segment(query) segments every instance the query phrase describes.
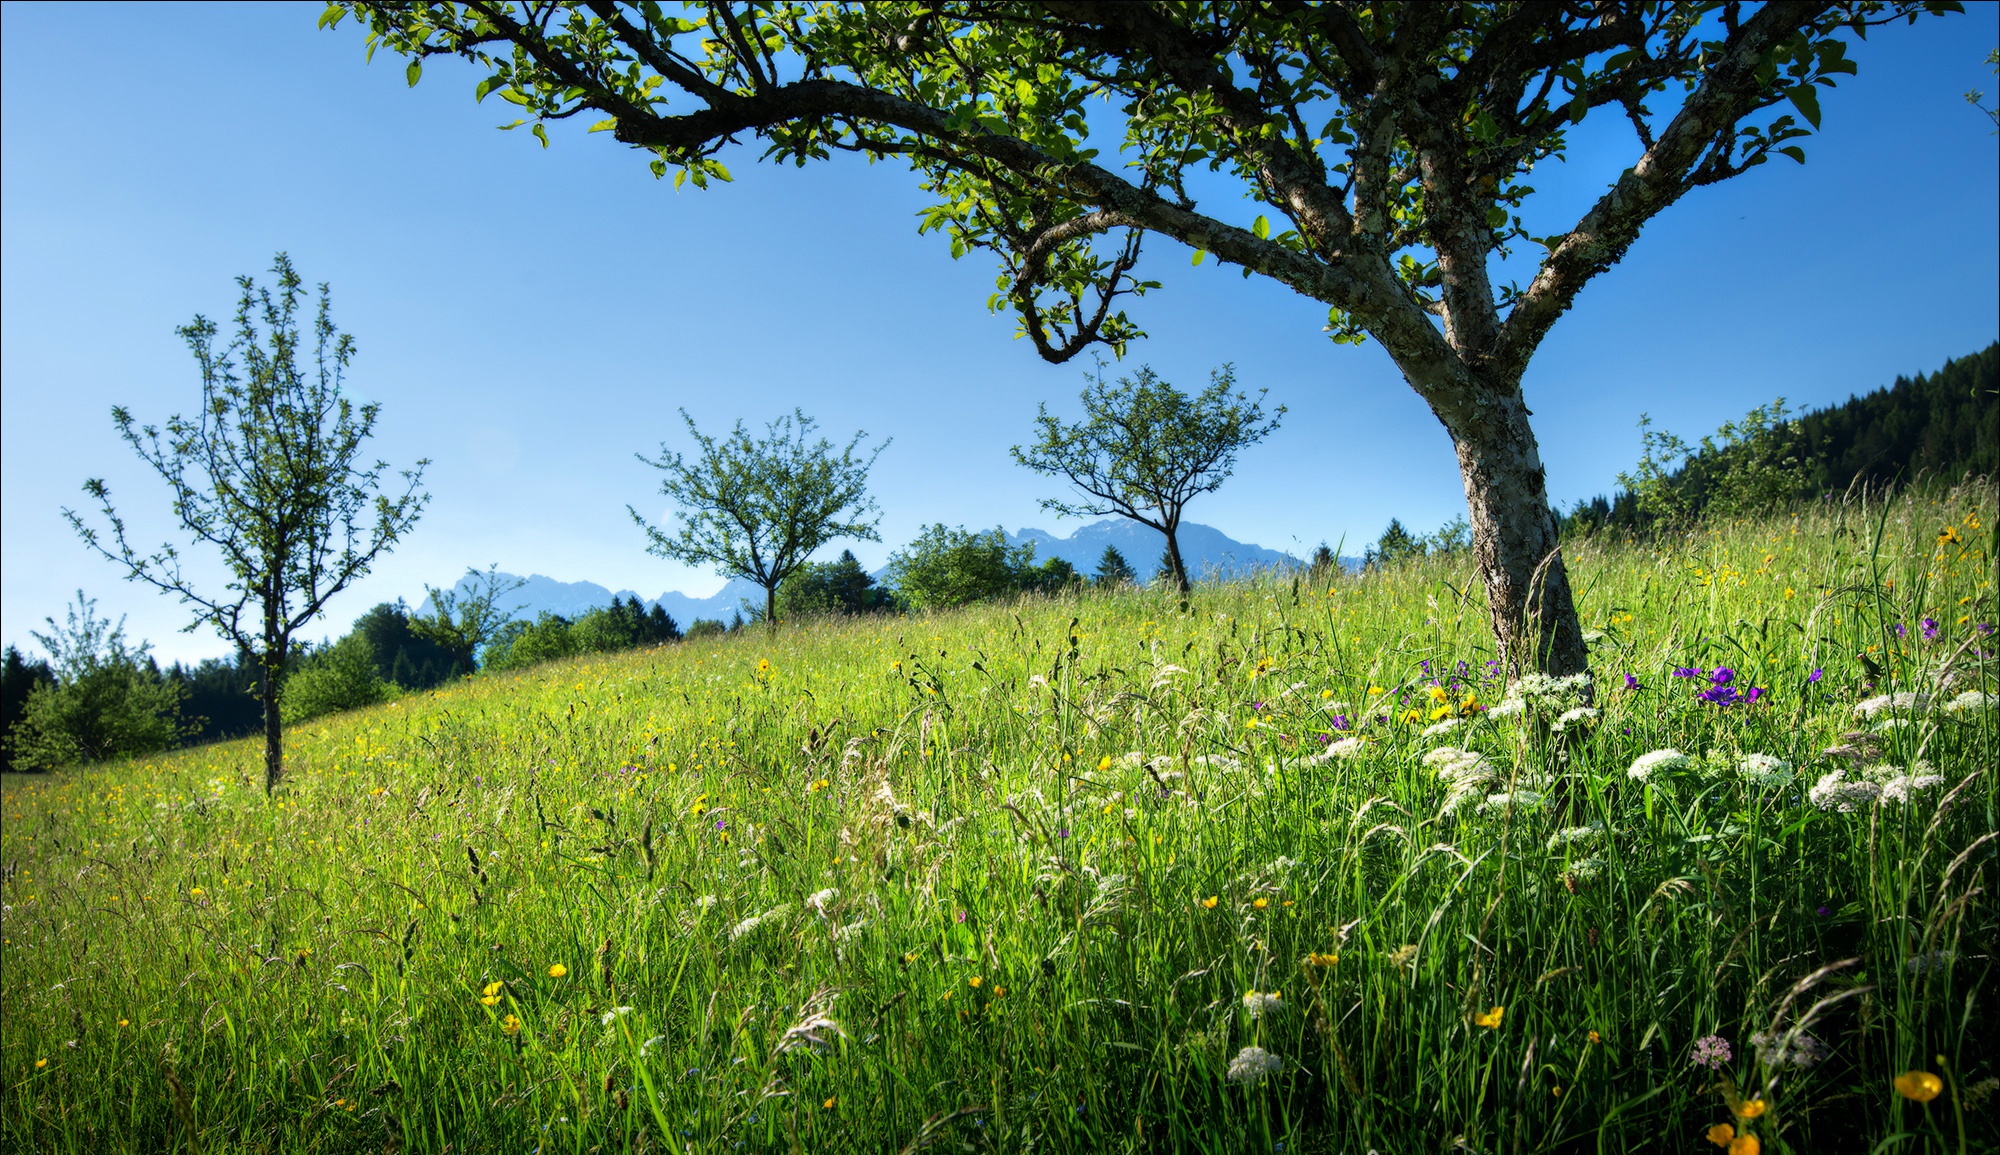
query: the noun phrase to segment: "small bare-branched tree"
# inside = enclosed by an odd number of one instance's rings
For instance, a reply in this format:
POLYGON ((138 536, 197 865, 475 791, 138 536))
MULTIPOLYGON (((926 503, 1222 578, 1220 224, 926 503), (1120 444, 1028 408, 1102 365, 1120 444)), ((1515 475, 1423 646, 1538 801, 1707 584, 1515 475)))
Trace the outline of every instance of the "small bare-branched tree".
POLYGON ((122 437, 168 485, 174 517, 193 542, 216 550, 229 576, 221 589, 205 589, 185 570, 181 547, 169 543, 150 553, 134 547, 103 479, 88 480, 84 491, 97 501, 109 533, 102 533, 75 510, 62 511, 87 545, 126 570, 126 577, 174 594, 196 610, 188 631, 205 624, 259 662, 265 733, 265 786, 273 791, 283 774, 283 730, 279 702, 295 633, 320 615, 330 598, 358 579, 414 525, 429 499, 420 486, 427 459, 400 473, 402 491, 393 499, 382 492, 386 462, 367 463, 360 453, 380 412, 378 403, 352 404, 340 387, 356 347, 331 321, 329 286, 319 285, 312 368, 301 370, 298 318, 303 284, 282 252, 274 262, 275 292, 240 276, 235 337, 218 348, 218 326, 201 315, 177 331, 194 355, 202 377, 201 409, 192 417, 174 415, 162 427, 138 425, 124 406, 113 407, 113 418, 122 437))

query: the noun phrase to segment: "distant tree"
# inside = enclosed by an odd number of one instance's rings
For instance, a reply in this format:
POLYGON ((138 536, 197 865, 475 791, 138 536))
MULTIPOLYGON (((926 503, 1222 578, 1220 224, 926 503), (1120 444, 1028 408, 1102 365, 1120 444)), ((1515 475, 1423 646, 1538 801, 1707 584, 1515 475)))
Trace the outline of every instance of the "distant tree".
POLYGON ((768 424, 764 438, 753 439, 739 420, 730 436, 720 440, 703 435, 684 409, 680 413, 701 453, 691 462, 663 445, 657 461, 638 454, 640 460, 664 472, 661 492, 677 505, 681 524, 672 534, 655 527, 628 505, 628 512, 650 538, 649 553, 686 563, 712 565, 726 576, 742 576, 765 590, 764 620, 775 625, 777 589, 821 546, 839 537, 880 540, 874 523, 863 519, 877 508, 866 492, 866 474, 888 441, 863 455, 856 453, 866 435, 861 431, 839 452, 826 440, 808 441, 817 424, 800 410, 768 424))
POLYGON ((526 624, 517 632, 503 631, 500 637, 506 640, 505 650, 500 649, 498 639, 489 650, 485 665, 488 670, 518 669, 572 656, 579 651, 569 618, 543 610, 533 623, 526 624))
POLYGON ((843 550, 839 558, 829 563, 808 563, 793 574, 780 588, 778 610, 783 619, 821 614, 857 615, 887 608, 891 597, 863 569, 851 550, 843 550))
POLYGON ((1015 461, 1041 474, 1065 478, 1083 497, 1079 502, 1044 498, 1042 507, 1066 516, 1118 515, 1151 527, 1165 534, 1167 568, 1183 596, 1192 586, 1176 540, 1185 504, 1195 496, 1216 490, 1231 473, 1238 453, 1276 430, 1285 411, 1281 405, 1266 422, 1260 403, 1234 391, 1233 369, 1226 365, 1212 374, 1210 387, 1192 399, 1143 366, 1135 376, 1106 385, 1102 365, 1081 396, 1086 420, 1073 426, 1060 421, 1042 406, 1037 418, 1039 438, 1030 447, 1013 446, 1015 461))
POLYGON ((355 632, 308 656, 284 682, 280 702, 280 713, 287 724, 298 724, 324 715, 376 705, 391 699, 396 691, 378 672, 375 655, 366 635, 355 632))
POLYGON ((678 625, 659 603, 655 603, 647 617, 647 626, 646 637, 649 644, 659 645, 679 641, 682 637, 682 633, 678 625))
POLYGON ((721 636, 729 629, 720 621, 708 619, 695 619, 688 628, 686 635, 687 641, 721 636))
MULTIPOLYGON (((732 633, 742 630, 747 624, 742 612, 739 610, 733 613, 732 619, 728 627, 728 631, 732 633)), ((769 611, 767 608, 767 615, 769 611)))
POLYGON ((27 769, 27 765, 15 766, 12 739, 16 727, 24 717, 29 696, 37 687, 50 688, 55 685, 55 677, 46 660, 26 661, 15 646, 9 645, 5 649, 4 667, 0 667, 0 757, 4 757, 7 769, 27 769))
POLYGON ((406 605, 400 599, 396 602, 379 604, 354 621, 352 631, 366 639, 368 651, 373 655, 379 677, 402 688, 415 690, 428 689, 456 676, 471 672, 471 666, 463 663, 450 651, 415 631, 406 605))
POLYGON ((637 598, 630 605, 617 596, 610 605, 591 610, 575 620, 570 627, 570 635, 577 653, 607 653, 632 649, 644 643, 645 615, 638 607, 637 598))
POLYGON ((1107 545, 1098 562, 1094 580, 1097 585, 1108 587, 1136 584, 1137 574, 1121 552, 1115 546, 1107 545))
POLYGON ((1376 544, 1368 548, 1364 557, 1364 564, 1370 568, 1396 563, 1407 558, 1423 556, 1427 551, 1427 546, 1423 538, 1408 531, 1399 520, 1393 518, 1376 544))
POLYGON ((1020 572, 1033 566, 1033 544, 1010 548, 1003 528, 982 533, 950 528, 940 523, 925 527, 912 543, 891 556, 887 573, 898 595, 910 608, 919 610, 948 608, 1003 595, 1021 588, 1020 572))
POLYGON ((183 687, 183 717, 193 729, 185 736, 192 742, 206 742, 245 737, 258 731, 261 726, 260 696, 261 668, 254 660, 240 656, 234 659, 208 658, 191 667, 177 663, 167 671, 167 677, 183 687))
POLYGON ((134 548, 101 478, 84 484, 109 527, 109 543, 75 511, 63 512, 88 546, 126 570, 126 578, 150 584, 196 607, 190 630, 204 623, 261 664, 266 789, 273 792, 283 772, 283 724, 279 703, 295 632, 319 616, 330 598, 361 577, 413 527, 429 497, 420 490, 424 461, 401 473, 404 491, 392 500, 381 491, 386 462, 365 463, 360 454, 380 412, 377 403, 356 406, 341 393, 343 377, 355 351, 351 335, 339 333, 330 318, 330 289, 319 285, 313 371, 303 373, 297 362, 301 339, 297 316, 303 285, 285 253, 274 261, 276 293, 240 276, 235 338, 217 349, 217 326, 200 315, 178 331, 196 358, 202 378, 201 406, 195 417, 171 416, 164 429, 138 425, 123 406, 112 409, 122 438, 166 481, 181 530, 218 551, 229 576, 220 589, 201 590, 173 543, 149 554, 134 548))
POLYGON ((1324 581, 1338 573, 1338 560, 1331 548, 1323 540, 1313 552, 1308 563, 1308 577, 1315 581, 1324 581))
POLYGON ((1084 580, 1071 562, 1061 558, 1051 557, 1036 565, 1024 567, 1016 571, 1015 578, 1018 587, 1025 592, 1057 594, 1082 586, 1084 580))
POLYGON ((942 234, 953 258, 978 252, 999 269, 993 306, 1011 308, 1035 352, 1057 362, 1104 343, 1119 353, 1143 333, 1121 305, 1158 286, 1139 274, 1143 239, 1158 236, 1328 307, 1326 333, 1340 344, 1374 338, 1453 439, 1500 657, 1509 672, 1582 673, 1589 663, 1522 383, 1539 348, 1589 284, 1621 261, 1649 223, 1683 198, 1782 157, 1804 162, 1802 142, 1821 126, 1820 93, 1857 69, 1847 48, 1870 29, 1960 7, 1940 0, 1785 3, 1254 3, 700 5, 682 9, 606 3, 509 4, 335 0, 321 25, 357 16, 369 51, 405 54, 412 84, 433 57, 462 57, 480 75, 475 96, 507 100, 546 145, 545 123, 580 116, 675 184, 729 179, 724 151, 802 165, 851 153, 906 164, 926 200, 918 230, 942 234), (1574 208, 1532 186, 1561 160, 1597 165, 1592 203, 1574 208), (1538 228, 1535 218, 1553 210, 1568 223, 1538 228), (1623 148, 1598 127, 1617 117, 1623 148))
POLYGON ((21 719, 11 735, 9 762, 31 768, 52 768, 78 762, 95 762, 153 752, 175 745, 189 728, 180 717, 183 687, 163 677, 145 642, 133 646, 125 640, 122 617, 116 625, 95 615, 95 601, 79 592, 61 627, 49 618, 50 633, 32 635, 48 653, 55 681, 32 686, 21 719))
POLYGON ((526 584, 526 579, 499 574, 495 563, 484 574, 468 566, 463 591, 425 586, 431 612, 410 618, 412 633, 443 648, 452 658, 455 671, 472 672, 478 651, 512 618, 517 607, 502 608, 500 604, 505 597, 526 584))

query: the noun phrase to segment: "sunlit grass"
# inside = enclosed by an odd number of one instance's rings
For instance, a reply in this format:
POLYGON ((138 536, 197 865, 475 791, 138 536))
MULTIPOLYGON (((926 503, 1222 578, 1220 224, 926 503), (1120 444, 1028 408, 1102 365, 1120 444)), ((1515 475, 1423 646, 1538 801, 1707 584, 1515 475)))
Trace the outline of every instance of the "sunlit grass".
POLYGON ((6 780, 0 837, 0 1146, 10 1150, 890 1150, 937 1141, 995 1150, 1700 1150, 1719 1123, 1774 1150, 1951 1150, 1994 1143, 1991 871, 2000 739, 1995 692, 1994 496, 1979 488, 1707 528, 1667 544, 1574 543, 1569 553, 1596 664, 1594 719, 1551 689, 1509 718, 1471 561, 1446 557, 1328 586, 1283 577, 1200 589, 1186 616, 1170 595, 1139 591, 984 606, 945 616, 822 622, 478 679, 297 729, 285 788, 266 802, 255 743, 220 744, 138 763, 6 780), (1906 1071, 1932 1071, 1945 1089, 1925 1103, 1896 1091, 1906 1071), (1857 719, 1857 702, 1907 690, 1930 701, 1857 719), (1698 700, 1718 666, 1755 704, 1698 700), (1634 758, 1670 746, 1690 760, 1635 779, 1634 758), (1813 791, 1835 769, 1889 793, 1813 791), (1712 1035, 1731 1055, 1712 1069, 1691 1059, 1712 1035))

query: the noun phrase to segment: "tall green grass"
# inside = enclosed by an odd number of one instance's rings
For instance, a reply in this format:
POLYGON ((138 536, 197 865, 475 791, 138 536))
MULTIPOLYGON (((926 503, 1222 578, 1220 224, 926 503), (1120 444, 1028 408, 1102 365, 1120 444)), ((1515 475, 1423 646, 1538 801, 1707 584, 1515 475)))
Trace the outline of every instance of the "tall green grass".
POLYGON ((1649 544, 1581 541, 1568 554, 1594 650, 1594 719, 1550 687, 1507 709, 1471 560, 1451 556, 1318 586, 1284 577, 1200 588, 1187 615, 1169 594, 1134 591, 988 605, 937 617, 827 621, 489 677, 299 728, 281 793, 265 800, 251 742, 6 782, 0 834, 0 1148, 27 1151, 627 1151, 901 1150, 1480 1151, 1699 1149, 1717 1123, 1774 1151, 1990 1149, 1996 1140, 1992 873, 2000 740, 1995 688, 1994 492, 1976 486, 1884 504, 1838 503, 1649 544), (1812 788, 1835 769, 1878 785, 1923 763, 1939 780, 1898 801, 1854 796, 1849 812, 1813 805, 1812 788), (1719 707, 1675 669, 1724 667, 1759 701, 1719 707), (1927 1103, 1901 1097, 1891 1081, 1911 1069, 1938 1075, 1944 1092, 1927 1103), (1691 757, 1640 782, 1627 768, 1662 747, 1691 757), (1859 719, 1856 704, 1897 691, 1929 698, 1859 719), (1732 1055, 1713 1069, 1691 1058, 1711 1035, 1732 1055), (1760 753, 1787 771, 1738 768, 1760 753))

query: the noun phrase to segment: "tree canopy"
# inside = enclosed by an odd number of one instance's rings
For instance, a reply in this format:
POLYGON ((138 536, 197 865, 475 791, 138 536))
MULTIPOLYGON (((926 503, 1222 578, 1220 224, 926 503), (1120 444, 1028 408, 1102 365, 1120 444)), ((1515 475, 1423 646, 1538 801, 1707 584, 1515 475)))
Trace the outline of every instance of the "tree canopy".
POLYGON ((499 96, 546 146, 546 124, 583 115, 677 183, 731 179, 721 154, 750 137, 768 158, 802 165, 843 151, 906 161, 932 200, 919 228, 944 234, 954 256, 983 251, 999 265, 991 307, 1011 309, 1039 355, 1059 362, 1100 343, 1120 352, 1143 331, 1124 306, 1158 284, 1140 276, 1141 243, 1151 234, 1283 285, 1327 307, 1326 331, 1336 341, 1378 340, 1454 439, 1498 644, 1510 668, 1575 673, 1588 664, 1521 379, 1535 351, 1584 286, 1623 257, 1647 222, 1687 194, 1783 156, 1803 162, 1802 141, 1821 124, 1819 92, 1856 70, 1847 46, 1874 26, 1960 7, 1940 0, 1533 3, 945 3, 644 5, 340 0, 324 10, 323 26, 359 15, 369 48, 404 55, 412 85, 432 58, 461 57, 478 70, 475 97, 499 96), (1530 204, 1534 168, 1565 156, 1573 129, 1600 113, 1623 119, 1631 144, 1596 201, 1572 218, 1543 221, 1530 204), (1495 283, 1488 265, 1519 248, 1539 255, 1527 283, 1495 283), (1206 192, 1218 181, 1243 199, 1206 192))

